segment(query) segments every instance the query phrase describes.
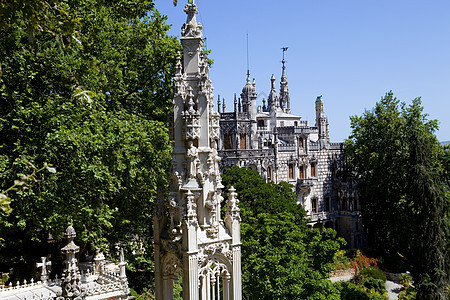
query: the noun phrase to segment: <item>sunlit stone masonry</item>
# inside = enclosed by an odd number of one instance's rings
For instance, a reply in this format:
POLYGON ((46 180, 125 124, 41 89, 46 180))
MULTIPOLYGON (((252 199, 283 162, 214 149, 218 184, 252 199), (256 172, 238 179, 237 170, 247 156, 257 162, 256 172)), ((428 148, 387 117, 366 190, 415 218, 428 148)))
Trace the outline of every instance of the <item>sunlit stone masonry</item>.
POLYGON ((183 300, 208 300, 212 299, 241 300, 241 261, 240 218, 237 195, 232 187, 229 191, 225 216, 221 219, 222 186, 218 163, 220 159, 217 149, 219 134, 219 113, 213 110, 213 89, 209 75, 209 68, 202 47, 202 25, 196 21, 197 8, 193 0, 185 6, 188 21, 182 26, 181 39, 184 55, 179 54, 174 81, 174 110, 171 129, 171 133, 174 144, 170 183, 170 192, 167 200, 159 200, 155 207, 154 228, 156 299, 173 299, 173 285, 182 276, 183 300))

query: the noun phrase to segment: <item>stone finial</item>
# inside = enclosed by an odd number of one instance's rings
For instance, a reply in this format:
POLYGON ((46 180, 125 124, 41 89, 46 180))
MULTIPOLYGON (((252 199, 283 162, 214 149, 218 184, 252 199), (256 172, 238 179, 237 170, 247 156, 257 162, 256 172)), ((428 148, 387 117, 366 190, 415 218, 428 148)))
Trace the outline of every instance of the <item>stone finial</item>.
POLYGON ((236 189, 232 186, 229 190, 228 195, 227 207, 226 211, 226 215, 230 216, 233 219, 241 221, 240 214, 240 210, 238 206, 239 201, 237 197, 236 189))
POLYGON ((195 15, 198 14, 197 6, 195 5, 194 1, 189 1, 185 6, 184 10, 187 15, 187 19, 185 24, 184 24, 182 28, 182 32, 181 32, 183 37, 194 37, 201 38, 202 36, 202 26, 199 22, 198 24, 195 15))
POLYGON ((66 229, 65 235, 67 239, 69 239, 70 241, 74 241, 73 240, 76 236, 76 232, 74 228, 72 226, 68 226, 66 229))
POLYGON ((94 258, 94 275, 103 275, 104 269, 105 257, 103 253, 101 252, 99 248, 96 248, 96 254, 94 258))
POLYGON ((42 268, 41 270, 41 274, 40 279, 43 285, 46 285, 47 283, 48 275, 47 277, 49 267, 50 269, 51 263, 49 260, 48 262, 46 257, 41 257, 41 263, 36 263, 36 267, 38 268, 42 268))
POLYGON ((189 189, 186 195, 186 214, 185 219, 188 224, 189 225, 193 226, 197 226, 198 225, 197 212, 197 205, 196 203, 194 194, 189 189))
POLYGON ((181 76, 182 74, 182 70, 181 55, 180 51, 177 52, 176 65, 176 76, 181 76))

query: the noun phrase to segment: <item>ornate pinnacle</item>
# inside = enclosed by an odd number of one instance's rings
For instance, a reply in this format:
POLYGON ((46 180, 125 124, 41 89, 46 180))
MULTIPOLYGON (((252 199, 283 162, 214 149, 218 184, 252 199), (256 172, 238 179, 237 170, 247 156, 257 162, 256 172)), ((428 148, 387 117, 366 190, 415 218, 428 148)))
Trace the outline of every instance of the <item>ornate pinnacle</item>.
POLYGON ((226 215, 230 216, 232 219, 241 221, 240 214, 240 210, 238 206, 239 201, 237 197, 236 189, 232 186, 229 190, 228 197, 226 213, 226 215))

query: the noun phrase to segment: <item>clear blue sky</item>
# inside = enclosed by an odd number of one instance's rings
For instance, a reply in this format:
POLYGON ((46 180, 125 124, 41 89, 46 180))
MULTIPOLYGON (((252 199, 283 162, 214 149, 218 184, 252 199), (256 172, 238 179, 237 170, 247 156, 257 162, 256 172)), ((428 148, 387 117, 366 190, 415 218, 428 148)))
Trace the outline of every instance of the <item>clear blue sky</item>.
MULTIPOLYGON (((228 110, 232 109, 233 95, 240 92, 245 83, 247 66, 246 57, 246 34, 249 36, 249 60, 251 77, 256 79, 257 91, 269 94, 271 74, 275 74, 277 90, 281 73, 281 47, 290 47, 286 53, 287 69, 292 112, 314 125, 314 102, 317 95, 323 95, 325 111, 329 118, 331 140, 342 141, 350 134, 349 116, 362 114, 364 110, 373 108, 376 102, 390 90, 402 101, 409 102, 416 97, 422 97, 425 112, 432 118, 440 120, 440 130, 436 133, 439 140, 450 141, 450 0, 339 0, 285 0, 278 1, 258 0, 225 1, 209 0, 196 0, 199 10, 197 20, 202 23, 214 64, 210 74, 214 88, 215 102, 219 93, 226 101, 228 110)), ((171 0, 155 0, 156 8, 168 18, 167 22, 173 25, 169 33, 173 35, 180 35, 180 29, 186 18, 183 8, 186 1, 179 0, 178 6, 174 7, 171 0)))

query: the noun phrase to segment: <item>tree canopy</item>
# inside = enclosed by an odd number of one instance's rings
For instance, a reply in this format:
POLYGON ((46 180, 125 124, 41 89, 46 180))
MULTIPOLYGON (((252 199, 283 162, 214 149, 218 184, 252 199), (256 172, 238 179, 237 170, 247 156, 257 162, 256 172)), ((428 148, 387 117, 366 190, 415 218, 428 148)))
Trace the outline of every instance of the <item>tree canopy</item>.
POLYGON ((351 164, 357 172, 360 186, 364 223, 367 229, 369 245, 380 253, 392 256, 400 255, 405 257, 414 274, 419 291, 418 295, 424 299, 440 299, 444 294, 444 287, 449 284, 449 214, 450 204, 448 194, 445 193, 445 179, 442 164, 446 156, 434 133, 438 126, 437 120, 429 120, 423 110, 420 98, 415 98, 409 106, 401 102, 390 92, 377 103, 374 109, 367 111, 361 116, 351 116, 352 133, 347 141, 347 153, 351 164))
POLYGON ((42 173, 43 178, 11 195, 11 215, 0 211, 1 236, 4 240, 0 245, 0 260, 5 264, 12 261, 26 261, 45 254, 38 246, 50 239, 60 239, 67 224, 73 225, 84 248, 88 242, 96 247, 110 247, 111 254, 116 251, 115 243, 127 241, 126 247, 131 269, 151 262, 151 231, 152 201, 166 187, 171 150, 166 125, 171 106, 171 84, 176 56, 180 46, 176 38, 166 35, 169 28, 163 16, 153 8, 152 1, 123 0, 117 1, 100 0, 54 1, 27 0, 1 2, 0 7, 0 119, 0 186, 9 187, 18 178, 33 171, 26 161, 40 167, 46 162, 51 163, 57 171, 53 176, 42 173), (37 249, 30 253, 31 246, 37 249))
POLYGON ((335 254, 345 242, 340 238, 336 238, 336 232, 331 229, 325 229, 321 232, 317 229, 308 228, 305 217, 306 213, 302 207, 296 204, 297 199, 291 185, 284 182, 277 184, 271 182, 267 183, 256 171, 245 168, 232 167, 223 173, 223 182, 227 187, 234 186, 238 194, 242 220, 241 226, 242 254, 242 268, 243 294, 245 299, 339 299, 339 292, 328 279, 335 254))

